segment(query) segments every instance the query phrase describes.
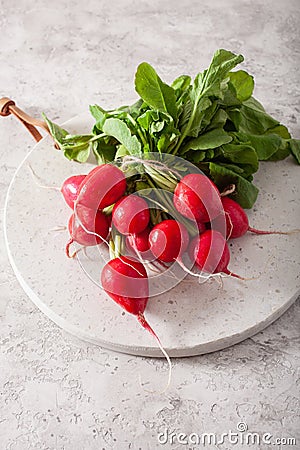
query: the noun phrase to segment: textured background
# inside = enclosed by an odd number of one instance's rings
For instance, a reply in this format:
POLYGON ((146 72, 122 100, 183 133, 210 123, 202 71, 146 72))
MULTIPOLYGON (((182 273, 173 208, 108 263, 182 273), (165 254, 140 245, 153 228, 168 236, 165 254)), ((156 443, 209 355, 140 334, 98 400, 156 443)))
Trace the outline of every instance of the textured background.
MULTIPOLYGON (((156 434, 166 428, 180 432, 227 432, 241 421, 247 423, 249 430, 276 436, 296 437, 300 449, 299 352, 300 305, 299 301, 280 319, 263 332, 232 348, 209 355, 174 361, 173 382, 168 392, 163 395, 146 393, 139 385, 139 376, 153 379, 147 389, 161 389, 166 379, 165 363, 160 360, 137 358, 106 351, 83 343, 65 334, 39 312, 19 287, 8 262, 1 233, 0 240, 0 450, 72 450, 190 448, 179 444, 159 446, 156 434)), ((194 74, 207 65, 214 50, 220 47, 243 53, 246 59, 245 68, 255 75, 257 85, 255 94, 265 105, 267 110, 285 123, 296 137, 300 138, 299 121, 300 8, 298 0, 243 1, 239 0, 123 1, 34 1, 0 0, 0 94, 12 97, 31 114, 40 115, 41 110, 60 123, 85 110, 90 102, 110 106, 134 99, 133 83, 134 69, 142 59, 152 63, 167 81, 184 72, 194 74)), ((2 209, 7 188, 17 166, 32 146, 32 139, 13 118, 0 119, 0 200, 2 209)), ((242 448, 229 443, 211 447, 221 449, 242 448)), ((251 446, 256 449, 271 448, 262 446, 251 446)))

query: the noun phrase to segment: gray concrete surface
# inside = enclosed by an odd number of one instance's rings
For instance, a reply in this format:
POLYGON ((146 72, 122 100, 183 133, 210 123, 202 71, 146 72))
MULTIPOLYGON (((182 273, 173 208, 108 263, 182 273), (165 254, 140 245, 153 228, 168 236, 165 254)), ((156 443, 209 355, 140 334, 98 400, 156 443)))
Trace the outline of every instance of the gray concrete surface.
MULTIPOLYGON (((167 429, 179 433, 228 433, 230 429, 235 432, 239 423, 245 423, 251 432, 272 434, 272 446, 262 442, 248 447, 255 449, 300 449, 299 348, 300 305, 299 300, 275 323, 254 337, 236 346, 213 354, 174 361, 172 386, 165 394, 149 393, 143 389, 161 389, 166 379, 165 363, 160 360, 131 357, 103 350, 75 339, 60 330, 37 310, 19 286, 9 265, 1 233, 0 243, 0 450, 81 450, 183 448, 202 448, 177 442, 160 445, 157 434, 167 429), (274 444, 275 438, 297 438, 297 445, 274 444), (152 376, 151 382, 142 388, 139 383, 139 373, 143 381, 152 376)), ((143 1, 32 1, 0 0, 0 94, 12 97, 31 114, 38 115, 43 111, 59 122, 69 119, 96 102, 108 106, 134 100, 133 79, 135 67, 143 60, 152 63, 167 81, 182 73, 195 73, 206 66, 214 50, 221 47, 243 53, 246 59, 245 67, 256 77, 256 97, 299 138, 300 81, 299 72, 300 56, 300 4, 298 0, 256 1, 221 0, 143 1)), ((2 209, 8 185, 17 166, 32 146, 32 139, 15 119, 0 119, 0 199, 2 209)), ((246 444, 229 442, 228 438, 207 448, 225 449, 248 448, 246 444)))

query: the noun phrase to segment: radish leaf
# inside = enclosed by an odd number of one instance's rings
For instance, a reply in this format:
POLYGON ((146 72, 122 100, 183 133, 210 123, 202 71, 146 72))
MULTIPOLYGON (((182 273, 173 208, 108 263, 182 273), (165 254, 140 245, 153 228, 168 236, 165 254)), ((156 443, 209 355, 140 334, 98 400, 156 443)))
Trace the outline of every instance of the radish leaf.
POLYGON ((153 108, 163 112, 169 113, 175 120, 177 116, 177 111, 175 93, 174 89, 163 82, 150 64, 144 62, 139 65, 135 77, 135 87, 137 92, 146 103, 153 108))
POLYGON ((52 136, 56 143, 60 146, 63 142, 63 138, 68 135, 68 131, 67 131, 56 124, 49 119, 47 117, 44 113, 42 115, 45 121, 48 126, 50 132, 52 136))
POLYGON ((236 189, 235 193, 233 197, 243 208, 251 208, 257 199, 258 191, 257 187, 247 180, 240 175, 227 168, 215 163, 209 163, 210 176, 220 189, 222 189, 232 183, 236 185, 236 189))
POLYGON ((253 77, 246 72, 242 70, 241 70, 234 72, 230 72, 229 77, 230 75, 230 81, 233 86, 234 86, 238 100, 242 102, 250 98, 253 92, 254 86, 254 81, 253 77))
POLYGON ((121 121, 120 119, 110 118, 104 122, 103 128, 103 132, 110 136, 111 136, 118 140, 122 144, 126 147, 129 152, 134 155, 139 155, 141 151, 141 145, 139 141, 136 136, 132 135, 130 130, 124 121, 121 121))
POLYGON ((201 135, 197 138, 190 140, 182 150, 180 154, 183 154, 190 150, 200 150, 213 149, 218 147, 224 144, 226 144, 232 141, 232 137, 221 128, 217 128, 201 135))

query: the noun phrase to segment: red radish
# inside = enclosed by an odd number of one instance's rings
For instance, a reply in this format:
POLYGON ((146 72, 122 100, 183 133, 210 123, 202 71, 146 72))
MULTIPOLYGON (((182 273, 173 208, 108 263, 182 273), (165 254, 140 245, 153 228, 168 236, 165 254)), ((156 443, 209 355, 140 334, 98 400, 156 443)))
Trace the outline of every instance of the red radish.
POLYGON ((132 258, 123 256, 109 261, 103 268, 101 276, 101 282, 104 289, 109 296, 124 309, 128 312, 135 315, 139 315, 143 314, 147 304, 149 295, 149 290, 147 273, 142 263, 132 258))
POLYGON ((195 263, 195 250, 196 246, 198 243, 199 239, 199 235, 197 236, 196 236, 191 240, 187 250, 188 252, 189 257, 192 262, 195 263))
POLYGON ((182 215, 190 219, 195 220, 198 222, 209 222, 219 215, 222 211, 221 197, 216 186, 208 177, 203 174, 198 173, 196 174, 189 174, 182 178, 175 188, 173 201, 176 208, 182 215))
POLYGON ((180 223, 175 220, 165 220, 154 226, 150 233, 149 238, 150 248, 154 256, 159 260, 163 262, 171 262, 177 259, 186 249, 188 245, 189 240, 189 236, 187 231, 184 225, 180 223))
POLYGON ((140 233, 145 230, 149 223, 150 219, 150 214, 148 205, 146 201, 142 198, 136 195, 130 195, 122 198, 116 203, 113 209, 112 214, 112 221, 117 230, 121 233, 125 235, 136 234, 140 233))
POLYGON ((197 225, 199 233, 200 234, 207 230, 208 228, 208 224, 201 222, 197 222, 197 225))
POLYGON ((69 220, 68 226, 69 232, 71 237, 66 246, 66 253, 69 258, 70 256, 70 247, 73 241, 85 246, 93 246, 102 243, 107 237, 109 229, 107 216, 100 211, 95 211, 81 205, 77 205, 76 210, 77 218, 75 214, 72 214, 69 220))
POLYGON ((149 287, 147 273, 143 264, 132 258, 122 256, 111 260, 104 266, 101 276, 101 283, 106 293, 120 306, 128 312, 135 315, 140 324, 154 337, 160 349, 168 361, 169 371, 168 382, 165 389, 166 390, 170 384, 172 367, 170 359, 163 347, 157 335, 146 320, 144 316, 144 312, 149 298, 149 287))
POLYGON ((94 210, 98 209, 102 209, 115 203, 118 199, 124 195, 126 188, 126 179, 122 171, 117 167, 111 164, 103 164, 93 169, 82 183, 79 190, 78 201, 80 204, 85 206, 94 210))
POLYGON ((126 237, 126 245, 129 250, 134 252, 135 253, 139 253, 142 257, 146 257, 151 255, 151 252, 149 251, 150 247, 149 238, 150 228, 148 227, 140 233, 136 234, 133 234, 126 237))
POLYGON ((249 222, 246 213, 242 207, 236 202, 228 197, 222 197, 222 203, 225 214, 226 222, 226 231, 227 238, 237 238, 242 236, 248 231, 253 233, 262 235, 269 234, 290 234, 295 231, 288 232, 274 231, 265 231, 256 229, 249 226, 249 222))
POLYGON ((242 236, 248 231, 249 227, 248 217, 242 207, 236 202, 228 197, 223 197, 221 201, 223 205, 225 215, 226 225, 226 238, 237 238, 242 236))
POLYGON ((66 202, 70 208, 74 209, 74 203, 76 200, 78 195, 79 189, 82 183, 85 179, 87 175, 77 175, 69 177, 65 180, 61 188, 61 191, 66 202))
POLYGON ((243 278, 233 273, 228 270, 228 266, 230 259, 230 254, 227 242, 220 232, 213 230, 207 230, 199 236, 194 239, 191 243, 190 255, 192 260, 200 270, 210 274, 219 273, 223 272, 241 279, 243 278))

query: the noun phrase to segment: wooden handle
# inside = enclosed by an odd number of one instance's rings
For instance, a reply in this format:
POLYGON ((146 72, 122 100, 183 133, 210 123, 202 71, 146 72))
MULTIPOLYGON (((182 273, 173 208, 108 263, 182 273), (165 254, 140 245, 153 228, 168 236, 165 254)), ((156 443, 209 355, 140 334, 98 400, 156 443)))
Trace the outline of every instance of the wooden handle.
MULTIPOLYGON (((36 141, 40 141, 43 137, 37 129, 36 126, 44 129, 50 136, 51 134, 47 125, 44 121, 34 118, 25 113, 24 111, 17 107, 14 101, 6 97, 0 98, 0 115, 4 117, 4 116, 8 116, 12 114, 23 123, 23 124, 31 134, 36 141)), ((57 144, 55 148, 58 148, 57 144)))

